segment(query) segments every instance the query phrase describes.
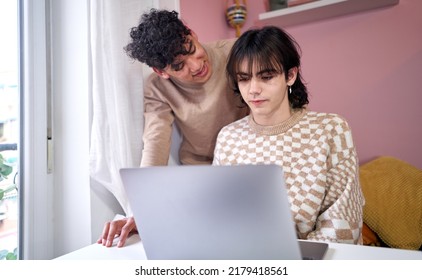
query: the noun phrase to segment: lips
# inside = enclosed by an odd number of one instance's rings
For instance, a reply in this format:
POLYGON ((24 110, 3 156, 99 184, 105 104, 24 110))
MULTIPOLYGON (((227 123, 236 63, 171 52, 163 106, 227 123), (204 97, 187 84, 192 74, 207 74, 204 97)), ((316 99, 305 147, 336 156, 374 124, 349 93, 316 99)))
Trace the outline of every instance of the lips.
POLYGON ((206 64, 205 62, 201 70, 197 73, 192 76, 197 77, 201 78, 204 77, 208 74, 208 68, 206 64))
POLYGON ((267 100, 250 100, 249 103, 255 106, 259 106, 265 102, 267 100))

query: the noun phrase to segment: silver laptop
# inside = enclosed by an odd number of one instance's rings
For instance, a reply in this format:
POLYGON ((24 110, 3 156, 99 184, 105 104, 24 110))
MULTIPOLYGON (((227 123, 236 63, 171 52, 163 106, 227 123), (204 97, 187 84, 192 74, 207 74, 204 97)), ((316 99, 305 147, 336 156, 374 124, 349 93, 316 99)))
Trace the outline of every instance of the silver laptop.
POLYGON ((253 165, 223 166, 197 165, 195 166, 169 166, 121 169, 120 173, 141 239, 148 259, 171 260, 177 259, 188 260, 233 260, 254 259, 258 260, 283 259, 322 259, 329 244, 319 242, 299 241, 297 238, 285 187, 282 168, 275 165, 253 165))

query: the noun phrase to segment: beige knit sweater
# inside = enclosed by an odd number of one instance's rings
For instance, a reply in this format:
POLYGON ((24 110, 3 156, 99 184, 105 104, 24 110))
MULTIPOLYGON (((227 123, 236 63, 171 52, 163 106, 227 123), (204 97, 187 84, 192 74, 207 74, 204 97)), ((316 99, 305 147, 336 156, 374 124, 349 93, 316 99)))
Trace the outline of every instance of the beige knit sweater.
POLYGON ((358 178, 358 161, 350 129, 346 121, 341 117, 334 114, 318 113, 305 110, 298 110, 286 121, 278 125, 269 127, 256 124, 250 115, 223 128, 219 134, 217 140, 213 165, 265 164, 277 164, 283 168, 292 212, 296 226, 298 237, 304 239, 346 243, 361 244, 362 218, 362 209, 364 201, 358 178))
POLYGON ((234 39, 219 41, 204 45, 214 72, 210 78, 205 84, 189 85, 184 84, 172 79, 165 80, 153 72, 146 81, 144 89, 144 121, 143 148, 141 166, 167 165, 169 157, 173 121, 177 124, 183 138, 179 152, 179 157, 182 164, 211 164, 217 135, 222 127, 245 116, 249 110, 245 107, 239 110, 240 100, 229 88, 225 74, 225 68, 227 56, 234 42, 234 39))

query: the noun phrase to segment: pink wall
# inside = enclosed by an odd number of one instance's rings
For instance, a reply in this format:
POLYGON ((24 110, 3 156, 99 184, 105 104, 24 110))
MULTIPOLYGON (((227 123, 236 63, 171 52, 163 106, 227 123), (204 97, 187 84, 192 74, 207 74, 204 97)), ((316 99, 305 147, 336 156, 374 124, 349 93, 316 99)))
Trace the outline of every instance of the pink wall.
MULTIPOLYGON (((235 37, 235 29, 233 28, 227 23, 225 13, 227 2, 226 0, 180 0, 180 16, 186 23, 189 26, 198 34, 199 38, 202 42, 206 42, 213 41, 218 39, 235 37)), ((255 22, 258 18, 258 14, 266 11, 265 0, 250 0, 245 2, 247 2, 248 12, 245 24, 241 30, 245 30, 255 24, 255 22)), ((228 0, 229 5, 235 3, 234 0, 228 0)))
MULTIPOLYGON (((297 40, 301 46, 303 54, 302 58, 303 74, 310 91, 310 108, 317 111, 332 112, 343 115, 348 121, 352 129, 360 161, 364 163, 378 156, 385 155, 393 156, 408 162, 422 169, 422 108, 422 90, 419 84, 422 80, 422 18, 419 14, 422 10, 422 0, 400 0, 398 5, 286 28, 297 40)), ((180 0, 181 16, 196 33, 203 42, 236 36, 234 30, 226 24, 224 12, 226 1, 190 0, 180 0)), ((264 1, 248 1, 248 18, 242 31, 254 25, 258 18, 258 14, 265 11, 264 1)))

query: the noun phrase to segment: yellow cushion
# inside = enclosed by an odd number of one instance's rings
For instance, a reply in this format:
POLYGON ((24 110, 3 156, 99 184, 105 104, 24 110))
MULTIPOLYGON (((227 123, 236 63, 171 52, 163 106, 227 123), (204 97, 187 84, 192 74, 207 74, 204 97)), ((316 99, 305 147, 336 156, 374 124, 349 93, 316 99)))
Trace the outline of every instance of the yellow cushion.
POLYGON ((365 198, 365 205, 363 209, 363 218, 365 223, 390 247, 397 248, 418 250, 422 244, 422 170, 396 158, 384 156, 367 163, 360 167, 360 182, 365 198))

